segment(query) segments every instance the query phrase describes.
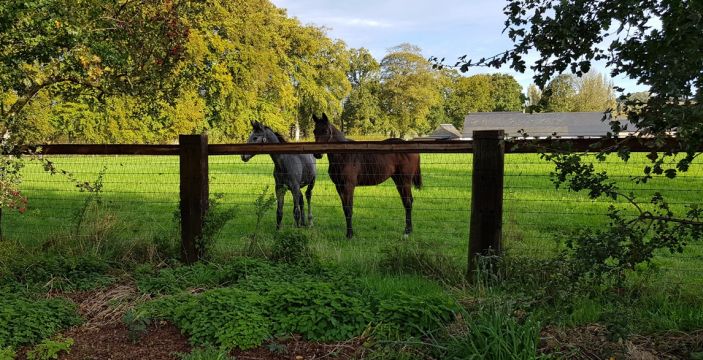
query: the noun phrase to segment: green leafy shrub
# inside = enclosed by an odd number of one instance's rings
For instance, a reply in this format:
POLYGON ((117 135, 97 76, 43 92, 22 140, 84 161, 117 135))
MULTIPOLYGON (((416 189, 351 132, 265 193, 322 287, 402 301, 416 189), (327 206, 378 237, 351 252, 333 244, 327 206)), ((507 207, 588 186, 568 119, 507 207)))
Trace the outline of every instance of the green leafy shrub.
POLYGON ((229 220, 230 220, 234 217, 237 210, 235 207, 222 207, 221 200, 225 195, 218 193, 209 199, 208 209, 204 219, 202 233, 201 237, 197 243, 201 257, 204 258, 210 254, 210 248, 212 244, 229 220))
POLYGON ((181 266, 170 268, 165 268, 155 272, 147 270, 143 270, 136 273, 138 287, 141 292, 153 294, 174 294, 190 288, 212 288, 229 286, 249 277, 258 278, 272 278, 278 274, 282 275, 285 271, 279 270, 276 266, 261 260, 246 258, 240 258, 226 264, 206 263, 197 263, 191 266, 181 266))
POLYGON ((224 288, 207 291, 197 295, 184 294, 166 297, 147 304, 144 316, 167 319, 171 321, 182 331, 190 335, 191 342, 197 345, 214 346, 223 349, 239 348, 246 349, 258 346, 271 335, 271 326, 270 321, 264 314, 264 297, 256 293, 233 288, 224 288))
POLYGON ((312 264, 318 262, 309 246, 310 238, 306 232, 296 229, 287 229, 279 232, 275 237, 271 250, 271 260, 278 262, 290 264, 312 264))
POLYGON ((0 348, 6 346, 15 347, 34 343, 50 337, 60 330, 80 323, 81 319, 76 313, 76 308, 74 304, 64 299, 57 298, 34 301, 22 298, 12 294, 4 294, 0 299, 0 348))
POLYGON ((383 332, 389 332, 388 335, 395 334, 402 336, 420 336, 427 335, 427 333, 440 328, 453 320, 459 308, 455 301, 446 295, 411 295, 404 292, 400 292, 391 298, 384 298, 379 301, 376 319, 383 325, 383 332))
POLYGON ((68 353, 75 342, 72 338, 65 338, 59 337, 57 340, 45 339, 31 350, 27 352, 27 360, 43 360, 58 359, 60 354, 63 352, 68 353))
POLYGON ((3 347, 1 348, 0 349, 0 360, 14 360, 16 355, 16 352, 10 347, 3 347))
POLYGON ((58 255, 50 256, 44 255, 42 256, 28 256, 15 258, 11 263, 7 264, 8 272, 1 278, 0 282, 7 285, 16 282, 21 284, 45 286, 64 291, 88 290, 108 285, 114 282, 114 278, 106 274, 109 265, 100 258, 88 256, 76 257, 66 257, 58 255))
POLYGON ((335 288, 333 284, 320 281, 306 281, 294 283, 281 283, 272 287, 268 293, 267 305, 275 333, 281 334, 298 333, 303 335, 306 339, 324 341, 335 341, 345 340, 360 335, 369 324, 372 318, 371 312, 359 294, 346 294, 335 288))

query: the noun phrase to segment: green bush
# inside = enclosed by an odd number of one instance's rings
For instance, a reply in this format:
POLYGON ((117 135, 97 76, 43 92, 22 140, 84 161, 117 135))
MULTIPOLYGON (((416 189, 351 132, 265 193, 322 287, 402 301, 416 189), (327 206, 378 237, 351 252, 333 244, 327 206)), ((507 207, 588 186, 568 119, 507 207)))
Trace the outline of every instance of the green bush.
POLYGON ((8 272, 0 279, 0 283, 11 286, 13 282, 31 286, 37 285, 64 291, 89 290, 97 287, 106 286, 114 282, 114 278, 106 274, 109 265, 100 258, 88 256, 76 257, 66 257, 57 255, 27 256, 14 258, 11 263, 7 264, 8 272))
POLYGON ((271 250, 271 260, 278 262, 290 264, 315 264, 317 260, 309 246, 310 240, 308 233, 297 229, 287 229, 279 232, 275 237, 271 250))
POLYGON ((57 339, 58 340, 45 339, 31 350, 27 352, 27 360, 43 360, 58 359, 60 354, 63 352, 68 353, 75 342, 72 338, 61 338, 57 339))
POLYGON ((258 346, 271 335, 271 326, 270 321, 264 314, 264 304, 265 298, 256 293, 233 288, 224 288, 207 291, 197 295, 184 294, 166 297, 147 304, 145 311, 145 316, 167 319, 171 321, 182 331, 190 335, 191 342, 196 345, 214 346, 223 349, 239 348, 246 349, 258 346))
POLYGON ((4 348, 0 348, 0 360, 14 360, 16 355, 16 352, 10 347, 2 347, 4 348))
POLYGON ((15 347, 34 343, 50 337, 60 330, 80 323, 81 319, 76 313, 76 308, 74 304, 64 299, 57 298, 34 301, 21 298, 12 294, 4 294, 0 299, 0 348, 8 346, 15 347))
POLYGON ((191 266, 181 266, 170 268, 165 268, 155 272, 144 268, 136 274, 138 288, 142 293, 157 294, 175 294, 186 289, 197 288, 205 288, 205 289, 230 286, 248 278, 272 278, 278 275, 282 276, 285 272, 276 266, 261 260, 246 258, 240 258, 225 264, 207 263, 197 263, 191 266))
POLYGON ((305 281, 294 283, 281 283, 272 287, 268 293, 267 305, 275 334, 284 334, 297 333, 303 335, 306 339, 321 341, 342 341, 360 335, 372 320, 372 313, 359 294, 352 294, 348 295, 335 288, 333 284, 320 281, 305 281))

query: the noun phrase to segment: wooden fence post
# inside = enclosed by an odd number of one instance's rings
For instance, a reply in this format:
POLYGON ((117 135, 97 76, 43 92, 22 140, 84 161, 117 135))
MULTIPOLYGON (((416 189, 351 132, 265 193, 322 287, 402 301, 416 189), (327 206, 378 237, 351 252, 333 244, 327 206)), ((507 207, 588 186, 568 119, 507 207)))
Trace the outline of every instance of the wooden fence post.
POLYGON ((180 151, 180 203, 181 225, 181 258, 184 263, 191 264, 202 258, 204 254, 204 247, 202 241, 203 221, 208 209, 209 186, 208 181, 208 140, 207 135, 179 135, 180 151))
POLYGON ((504 157, 504 130, 499 130, 473 131, 473 145, 472 200, 471 213, 468 270, 467 275, 470 280, 474 280, 474 276, 477 270, 477 258, 482 255, 499 254, 502 250, 502 224, 504 157))

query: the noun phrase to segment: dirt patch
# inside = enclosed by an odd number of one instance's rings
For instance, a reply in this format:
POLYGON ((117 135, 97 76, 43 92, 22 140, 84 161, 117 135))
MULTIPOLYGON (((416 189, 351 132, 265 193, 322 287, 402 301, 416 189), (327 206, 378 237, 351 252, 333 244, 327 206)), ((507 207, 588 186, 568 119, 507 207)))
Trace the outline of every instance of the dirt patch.
POLYGON ((541 333, 541 342, 539 352, 549 354, 562 358, 595 360, 608 358, 641 360, 672 359, 689 359, 691 354, 703 351, 703 330, 690 334, 680 333, 666 333, 647 336, 633 336, 624 341, 610 341, 607 336, 607 331, 604 326, 595 324, 568 329, 561 329, 549 326, 543 329, 541 333))
POLYGON ((177 359, 176 353, 188 353, 191 348, 186 337, 174 326, 165 322, 150 326, 147 331, 135 341, 130 340, 129 332, 124 324, 114 324, 98 327, 85 328, 81 327, 65 332, 64 336, 73 338, 75 342, 69 354, 62 356, 62 360, 88 360, 109 359, 113 360, 132 359, 152 359, 156 360, 169 359, 177 359))
POLYGON ((332 359, 357 359, 363 357, 363 351, 362 340, 357 339, 344 342, 330 344, 306 341, 297 335, 291 338, 271 342, 261 347, 244 351, 242 350, 236 350, 231 353, 237 360, 284 360, 282 359, 297 360, 332 359))

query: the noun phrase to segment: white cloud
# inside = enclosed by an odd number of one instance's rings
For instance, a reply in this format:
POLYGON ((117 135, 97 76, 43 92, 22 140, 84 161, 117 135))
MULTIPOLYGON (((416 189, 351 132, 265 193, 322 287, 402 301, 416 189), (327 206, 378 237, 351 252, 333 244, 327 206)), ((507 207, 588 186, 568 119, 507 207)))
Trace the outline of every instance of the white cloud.
POLYGON ((356 27, 385 28, 389 28, 394 26, 389 22, 370 19, 358 18, 331 17, 330 17, 326 18, 321 18, 314 22, 319 22, 323 24, 336 25, 342 25, 356 27))

